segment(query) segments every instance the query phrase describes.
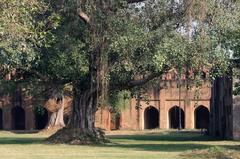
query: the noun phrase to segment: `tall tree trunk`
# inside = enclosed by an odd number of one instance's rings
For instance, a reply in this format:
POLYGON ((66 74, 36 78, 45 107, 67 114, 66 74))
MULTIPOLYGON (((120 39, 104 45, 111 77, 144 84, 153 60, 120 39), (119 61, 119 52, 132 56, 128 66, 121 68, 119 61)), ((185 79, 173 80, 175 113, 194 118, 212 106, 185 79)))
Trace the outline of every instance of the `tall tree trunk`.
POLYGON ((96 89, 94 90, 76 91, 75 98, 73 104, 73 111, 72 118, 70 123, 70 127, 74 129, 82 134, 89 135, 93 137, 99 138, 100 137, 96 128, 95 127, 95 114, 97 110, 97 91, 96 89))

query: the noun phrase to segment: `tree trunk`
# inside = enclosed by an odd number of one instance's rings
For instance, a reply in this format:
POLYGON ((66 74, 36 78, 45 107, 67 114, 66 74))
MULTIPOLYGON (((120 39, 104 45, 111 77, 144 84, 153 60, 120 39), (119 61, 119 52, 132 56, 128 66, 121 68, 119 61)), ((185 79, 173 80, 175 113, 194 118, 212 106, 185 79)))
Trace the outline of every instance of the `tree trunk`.
POLYGON ((48 141, 55 143, 60 143, 79 144, 97 144, 102 143, 106 141, 104 134, 100 129, 95 128, 95 115, 97 108, 97 90, 90 90, 80 91, 76 88, 74 92, 73 102, 72 113, 70 121, 70 124, 66 127, 60 130, 55 134, 48 138, 48 141))
POLYGON ((64 116, 64 96, 59 102, 58 100, 57 107, 57 111, 52 113, 50 117, 50 119, 48 123, 47 129, 57 128, 59 129, 65 127, 64 118, 63 120, 64 116))

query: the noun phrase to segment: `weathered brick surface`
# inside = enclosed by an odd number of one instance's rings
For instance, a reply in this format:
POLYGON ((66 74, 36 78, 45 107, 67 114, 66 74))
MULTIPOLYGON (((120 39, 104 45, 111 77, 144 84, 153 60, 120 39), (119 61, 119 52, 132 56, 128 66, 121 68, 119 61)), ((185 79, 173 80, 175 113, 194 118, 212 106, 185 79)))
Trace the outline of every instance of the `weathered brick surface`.
POLYGON ((236 96, 238 97, 234 97, 233 104, 233 138, 236 140, 240 140, 240 96, 236 96))
POLYGON ((106 130, 110 130, 111 128, 111 114, 108 110, 107 108, 103 108, 99 109, 96 113, 95 118, 95 126, 99 128, 105 129, 106 130))
MULTIPOLYGON (((140 101, 141 106, 140 109, 136 109, 137 102, 136 99, 131 99, 130 103, 122 112, 120 116, 120 129, 144 130, 144 111, 150 106, 151 106, 157 109, 159 114, 159 128, 164 129, 169 129, 169 111, 172 107, 181 105, 180 106, 183 110, 185 114, 185 128, 190 129, 195 128, 195 115, 194 111, 198 106, 203 105, 209 109, 210 105, 210 99, 211 93, 210 84, 206 81, 200 91, 200 98, 196 100, 195 95, 196 91, 194 86, 189 91, 183 83, 180 91, 177 85, 177 81, 173 80, 168 80, 161 83, 153 88, 149 88, 148 94, 149 98, 149 102, 144 101, 140 101), (179 90, 180 92, 180 99, 179 96, 179 90)), ((25 126, 27 130, 35 129, 35 122, 34 115, 31 102, 31 98, 25 97, 21 102, 15 101, 14 103, 10 97, 5 97, 0 101, 3 101, 0 106, 3 110, 3 128, 7 130, 12 129, 12 116, 11 112, 12 108, 18 105, 24 109, 25 113, 25 126)), ((115 114, 111 114, 107 108, 102 108, 97 111, 96 116, 96 121, 95 126, 103 129, 110 130, 117 128, 116 124, 117 122, 113 120, 115 114)))
POLYGON ((150 95, 149 103, 144 102, 146 101, 141 101, 141 109, 139 110, 135 109, 137 101, 134 99, 131 100, 131 104, 128 109, 124 110, 121 115, 121 125, 120 125, 122 129, 130 129, 139 130, 137 129, 144 130, 144 112, 147 107, 152 106, 156 108, 159 112, 159 124, 160 122, 159 128, 165 129, 169 129, 169 111, 172 107, 181 105, 179 106, 184 110, 185 116, 185 128, 190 129, 195 128, 195 111, 197 107, 201 105, 206 107, 206 108, 210 109, 211 88, 209 83, 205 82, 200 92, 200 98, 198 99, 195 98, 196 91, 194 86, 190 91, 183 86, 180 90, 180 101, 179 98, 179 89, 176 81, 167 81, 163 84, 167 86, 160 89, 151 89, 148 94, 150 95))
POLYGON ((1 99, 2 103, 0 107, 2 109, 3 113, 2 115, 3 127, 4 130, 10 130, 13 128, 12 113, 12 109, 17 106, 19 106, 24 109, 25 115, 25 128, 28 130, 32 130, 35 128, 34 115, 32 108, 31 99, 27 98, 26 98, 20 101, 22 102, 17 101, 13 101, 11 97, 6 96, 1 99))

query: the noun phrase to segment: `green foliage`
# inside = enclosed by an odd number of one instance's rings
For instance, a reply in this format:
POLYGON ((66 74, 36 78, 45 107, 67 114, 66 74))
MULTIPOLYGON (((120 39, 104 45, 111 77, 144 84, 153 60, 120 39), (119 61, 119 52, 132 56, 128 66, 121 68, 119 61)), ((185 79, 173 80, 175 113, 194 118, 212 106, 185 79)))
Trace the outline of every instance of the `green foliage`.
POLYGON ((123 91, 119 91, 111 92, 109 96, 109 103, 111 107, 112 112, 120 113, 121 111, 127 109, 130 104, 131 96, 131 92, 125 90, 123 91))
POLYGON ((235 90, 234 88, 233 94, 236 95, 240 95, 240 83, 236 83, 234 86, 235 90))
MULTIPOLYGON (((238 18, 238 20, 228 24, 229 25, 227 30, 226 30, 221 34, 224 34, 224 37, 221 42, 224 47, 228 49, 230 53, 231 61, 230 65, 231 67, 234 80, 234 89, 233 91, 234 95, 239 95, 240 93, 240 87, 239 80, 240 74, 239 70, 240 64, 239 66, 240 52, 240 20, 239 22, 240 12, 239 5, 240 7, 240 1, 237 1, 238 8, 238 12, 236 12, 235 18, 238 18)), ((229 15, 229 13, 226 14, 229 15)))
MULTIPOLYGON (((160 63, 167 65, 171 68, 178 67, 178 69, 184 69, 185 66, 190 57, 187 56, 187 51, 189 51, 188 44, 188 40, 183 36, 176 32, 174 33, 173 33, 167 37, 164 38, 163 42, 158 45, 158 54, 156 54, 154 63, 157 65, 160 63)), ((161 70, 161 67, 157 67, 157 68, 161 70)))
POLYGON ((234 68, 233 69, 233 84, 234 88, 233 86, 234 90, 233 88, 233 94, 236 95, 240 95, 240 71, 239 66, 234 68))
POLYGON ((43 31, 47 25, 43 17, 45 13, 48 9, 46 4, 42 1, 34 0, 25 0, 21 1, 13 0, 4 0, 0 2, 1 9, 0 10, 1 17, 0 18, 0 40, 1 66, 5 69, 21 67, 28 69, 31 67, 31 62, 37 61, 38 57, 38 50, 39 46, 45 45, 44 41, 47 33, 43 31))
POLYGON ((111 38, 109 50, 109 63, 110 85, 120 85, 123 83, 127 83, 132 80, 140 78, 144 78, 144 75, 148 75, 152 73, 160 73, 168 70, 166 69, 168 58, 166 52, 162 52, 159 49, 163 41, 171 32, 177 26, 178 22, 182 17, 181 10, 182 9, 179 5, 176 9, 176 12, 179 13, 172 18, 166 18, 167 14, 171 13, 171 8, 166 1, 156 2, 158 1, 150 1, 143 4, 128 6, 128 8, 120 9, 110 20, 111 28, 111 32, 109 33, 111 38), (159 18, 164 18, 164 20, 157 20, 159 18))

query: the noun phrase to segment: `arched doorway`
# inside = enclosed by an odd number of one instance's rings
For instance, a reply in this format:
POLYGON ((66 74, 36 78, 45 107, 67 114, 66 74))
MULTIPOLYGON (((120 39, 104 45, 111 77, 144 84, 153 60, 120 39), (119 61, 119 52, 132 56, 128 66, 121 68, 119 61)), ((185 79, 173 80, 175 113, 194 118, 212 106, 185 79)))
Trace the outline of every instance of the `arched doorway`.
POLYGON ((112 112, 111 114, 110 129, 113 130, 119 130, 120 128, 120 115, 121 114, 117 113, 112 112))
POLYGON ((200 106, 196 108, 195 111, 195 128, 198 129, 208 129, 209 127, 209 112, 208 108, 207 108, 204 106, 200 106))
POLYGON ((48 112, 46 108, 40 107, 37 109, 35 109, 35 128, 38 130, 44 129, 47 125, 48 123, 48 112))
POLYGON ((172 107, 169 111, 169 128, 174 129, 178 129, 180 125, 179 122, 180 124, 180 119, 181 121, 181 128, 185 129, 183 128, 185 128, 185 116, 184 112, 182 108, 179 108, 179 106, 176 106, 172 107))
POLYGON ((3 128, 3 112, 1 108, 0 109, 0 130, 4 129, 3 128))
POLYGON ((25 112, 23 108, 18 106, 17 106, 11 109, 13 110, 11 112, 12 116, 12 129, 15 130, 24 130, 25 128, 25 112))
POLYGON ((159 128, 159 111, 155 108, 156 107, 150 106, 146 108, 144 112, 144 129, 150 129, 159 128))

